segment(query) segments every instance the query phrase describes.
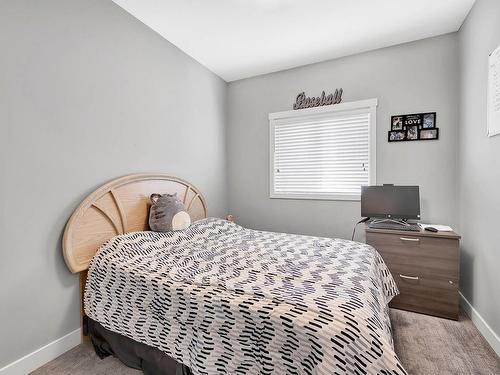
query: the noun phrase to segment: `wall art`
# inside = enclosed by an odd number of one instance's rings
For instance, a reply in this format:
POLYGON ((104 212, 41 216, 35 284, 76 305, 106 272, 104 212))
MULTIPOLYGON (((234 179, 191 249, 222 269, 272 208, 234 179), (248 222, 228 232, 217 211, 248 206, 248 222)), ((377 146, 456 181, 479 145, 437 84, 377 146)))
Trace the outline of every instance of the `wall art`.
POLYGON ((332 105, 340 103, 342 100, 343 89, 342 88, 334 90, 336 91, 327 95, 324 90, 321 95, 317 97, 307 97, 304 92, 299 93, 296 98, 296 102, 292 105, 294 110, 309 108, 328 105, 332 105))
POLYGON ((439 139, 439 128, 436 127, 436 112, 431 112, 427 113, 422 113, 391 116, 391 129, 388 133, 388 141, 392 142, 426 140, 435 140, 439 139))

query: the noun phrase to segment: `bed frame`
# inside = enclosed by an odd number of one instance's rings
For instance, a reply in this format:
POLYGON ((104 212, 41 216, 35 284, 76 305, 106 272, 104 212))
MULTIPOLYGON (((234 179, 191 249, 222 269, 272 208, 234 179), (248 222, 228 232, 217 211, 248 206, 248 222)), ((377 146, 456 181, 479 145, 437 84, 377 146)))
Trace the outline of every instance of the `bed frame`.
POLYGON ((64 232, 62 248, 65 260, 70 272, 80 274, 80 307, 82 334, 82 342, 87 340, 85 325, 85 316, 83 304, 83 297, 89 264, 99 247, 114 236, 131 232, 149 230, 148 219, 150 203, 150 195, 154 193, 167 194, 177 193, 184 204, 193 222, 207 217, 207 207, 205 199, 199 190, 188 182, 181 179, 163 174, 147 173, 149 174, 131 174, 111 181, 100 187, 84 199, 69 219, 64 232))

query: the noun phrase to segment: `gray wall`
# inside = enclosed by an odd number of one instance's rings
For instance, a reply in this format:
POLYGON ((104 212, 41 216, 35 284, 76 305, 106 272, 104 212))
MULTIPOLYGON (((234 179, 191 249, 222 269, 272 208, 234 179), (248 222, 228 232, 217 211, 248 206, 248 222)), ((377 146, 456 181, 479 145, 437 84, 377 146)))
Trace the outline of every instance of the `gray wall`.
POLYGON ((228 153, 229 209, 243 225, 255 228, 304 234, 350 238, 353 225, 360 217, 360 202, 269 199, 269 130, 268 113, 290 109, 298 92, 304 91, 311 96, 340 87, 344 87, 344 102, 378 97, 379 103, 377 117, 377 183, 418 184, 421 188, 421 207, 423 221, 456 225, 456 156, 458 117, 458 46, 456 33, 348 57, 230 83, 228 95, 228 153), (391 115, 436 110, 441 140, 422 142, 387 143, 391 115))
POLYGON ((243 225, 263 229, 349 238, 352 226, 359 216, 359 202, 269 200, 268 113, 290 109, 297 93, 304 90, 311 95, 343 86, 346 101, 378 97, 377 183, 416 184, 421 185, 423 220, 458 225, 463 236, 461 290, 496 332, 500 333, 500 280, 498 274, 500 233, 496 219, 500 206, 500 170, 495 163, 500 155, 500 137, 485 137, 487 56, 500 42, 500 25, 495 15, 500 14, 500 3, 495 0, 478 0, 460 33, 448 35, 231 83, 226 107, 226 84, 110 1, 23 0, 0 2, 0 310, 0 368, 78 327, 78 279, 67 271, 61 255, 60 241, 65 222, 78 203, 97 186, 116 176, 139 171, 159 171, 185 177, 206 193, 211 216, 223 216, 227 211, 226 197, 229 193, 229 209, 243 225), (391 114, 437 110, 440 141, 390 144, 386 141, 391 114), (229 185, 226 190, 226 163, 229 185), (226 109, 229 123, 225 128, 226 109))
POLYGON ((61 235, 66 221, 79 202, 96 187, 110 179, 133 172, 154 171, 171 173, 191 181, 207 195, 210 215, 219 216, 226 214, 225 130, 226 83, 190 58, 110 1, 88 0, 37 0, 0 1, 0 352, 0 368, 79 327, 78 278, 67 271, 61 252, 61 235))
POLYGON ((461 291, 496 333, 500 336, 500 232, 499 228, 500 202, 499 188, 500 184, 500 135, 490 138, 486 137, 486 106, 488 63, 488 56, 500 43, 500 0, 477 0, 465 23, 459 33, 460 55, 461 66, 460 71, 461 84, 459 142, 459 174, 458 178, 460 217, 460 229, 462 236, 461 291))

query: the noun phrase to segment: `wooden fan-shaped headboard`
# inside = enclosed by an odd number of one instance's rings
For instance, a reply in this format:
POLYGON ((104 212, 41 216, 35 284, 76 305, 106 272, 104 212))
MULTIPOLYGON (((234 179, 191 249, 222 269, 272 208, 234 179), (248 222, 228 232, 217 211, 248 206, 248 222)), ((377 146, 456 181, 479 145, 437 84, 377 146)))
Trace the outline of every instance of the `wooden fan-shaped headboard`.
POLYGON ((161 174, 132 174, 113 180, 102 186, 88 196, 79 206, 70 218, 66 226, 63 239, 63 252, 66 263, 71 272, 76 273, 87 269, 90 261, 100 246, 114 236, 130 232, 149 230, 148 219, 151 193, 170 194, 177 193, 184 204, 193 221, 207 217, 207 207, 206 202, 199 190, 189 183, 181 179, 161 174))

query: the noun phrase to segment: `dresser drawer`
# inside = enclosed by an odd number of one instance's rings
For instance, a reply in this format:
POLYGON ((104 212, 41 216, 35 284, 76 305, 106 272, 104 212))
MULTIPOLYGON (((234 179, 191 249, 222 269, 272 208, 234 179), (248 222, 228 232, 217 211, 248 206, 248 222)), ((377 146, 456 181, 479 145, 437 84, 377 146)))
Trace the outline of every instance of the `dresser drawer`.
POLYGON ((395 270, 405 275, 410 275, 429 278, 449 282, 458 283, 459 273, 459 242, 455 239, 428 237, 420 236, 409 233, 408 235, 376 233, 366 232, 367 243, 375 247, 381 255, 393 274, 395 270))
POLYGON ((458 283, 430 277, 406 275, 396 268, 392 270, 393 276, 400 291, 400 295, 396 296, 390 303, 391 307, 454 319, 458 319, 459 309, 459 304, 458 283))
POLYGON ((400 291, 400 295, 396 296, 390 303, 391 307, 454 319, 458 319, 459 303, 458 285, 459 281, 459 237, 456 233, 446 234, 442 233, 432 234, 425 232, 380 231, 366 230, 366 242, 378 250, 387 265, 400 291))

